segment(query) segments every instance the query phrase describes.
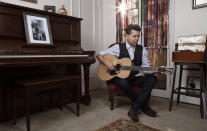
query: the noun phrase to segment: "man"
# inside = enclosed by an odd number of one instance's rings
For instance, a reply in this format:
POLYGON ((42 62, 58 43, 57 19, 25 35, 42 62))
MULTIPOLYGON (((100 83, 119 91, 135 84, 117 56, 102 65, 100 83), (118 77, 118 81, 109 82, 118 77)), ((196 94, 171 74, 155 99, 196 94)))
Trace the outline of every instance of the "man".
MULTIPOLYGON (((151 92, 154 87, 156 83, 157 79, 152 72, 145 74, 137 71, 133 71, 128 78, 124 79, 116 77, 111 80, 110 82, 114 84, 120 88, 132 101, 131 109, 129 110, 128 115, 131 119, 138 122, 139 120, 138 115, 138 113, 142 108, 144 113, 152 117, 156 117, 157 116, 157 112, 156 112, 149 107, 148 101, 151 95, 151 92), (133 86, 138 86, 142 88, 138 95, 137 95, 135 91, 131 88, 133 86)), ((120 59, 125 57, 130 58, 133 64, 137 66, 148 67, 150 66, 150 63, 148 59, 148 53, 145 48, 138 44, 141 29, 138 25, 134 24, 132 24, 127 27, 126 32, 126 43, 122 44, 117 44, 109 48, 104 51, 101 51, 97 56, 98 60, 110 70, 114 70, 116 66, 104 60, 104 55, 109 54, 113 55, 120 59)))

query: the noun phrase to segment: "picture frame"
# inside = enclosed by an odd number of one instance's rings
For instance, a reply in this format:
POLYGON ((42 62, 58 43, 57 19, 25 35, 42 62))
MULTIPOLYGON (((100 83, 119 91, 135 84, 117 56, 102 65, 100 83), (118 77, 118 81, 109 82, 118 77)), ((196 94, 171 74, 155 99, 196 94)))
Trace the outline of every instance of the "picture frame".
POLYGON ((56 11, 56 7, 54 6, 45 5, 44 8, 45 11, 51 12, 55 13, 56 11))
POLYGON ((195 95, 199 95, 200 93, 199 89, 200 91, 200 77, 196 76, 187 76, 187 84, 186 89, 187 87, 186 92, 188 94, 195 95))
POLYGON ((23 13, 24 21, 25 32, 27 43, 27 45, 40 45, 49 46, 53 46, 53 41, 51 31, 49 20, 50 19, 46 16, 32 13, 26 12, 23 13))
POLYGON ((192 0, 192 8, 195 9, 207 7, 207 0, 192 0))
POLYGON ((33 3, 37 3, 37 0, 21 0, 24 1, 33 3))

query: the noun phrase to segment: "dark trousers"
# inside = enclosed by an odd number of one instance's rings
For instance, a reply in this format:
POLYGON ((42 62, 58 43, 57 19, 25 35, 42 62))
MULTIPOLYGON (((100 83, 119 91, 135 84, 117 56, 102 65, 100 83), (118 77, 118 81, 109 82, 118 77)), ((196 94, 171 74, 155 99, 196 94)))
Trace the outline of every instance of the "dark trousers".
POLYGON ((157 80, 157 77, 153 74, 149 74, 149 75, 134 77, 129 78, 125 79, 119 78, 117 77, 111 80, 110 83, 112 83, 119 87, 132 101, 132 107, 134 110, 138 110, 142 108, 145 103, 149 98, 151 96, 151 92, 155 85, 157 80), (141 91, 137 94, 132 88, 132 86, 137 86, 141 87, 141 91))

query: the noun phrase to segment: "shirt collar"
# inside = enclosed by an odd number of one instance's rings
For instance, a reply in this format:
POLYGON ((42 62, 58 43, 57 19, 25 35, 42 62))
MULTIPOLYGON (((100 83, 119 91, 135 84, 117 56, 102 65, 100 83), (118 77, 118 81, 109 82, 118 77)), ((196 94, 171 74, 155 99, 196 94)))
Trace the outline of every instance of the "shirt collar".
POLYGON ((127 49, 131 48, 135 49, 133 48, 136 48, 128 44, 127 40, 126 43, 126 45, 127 49))

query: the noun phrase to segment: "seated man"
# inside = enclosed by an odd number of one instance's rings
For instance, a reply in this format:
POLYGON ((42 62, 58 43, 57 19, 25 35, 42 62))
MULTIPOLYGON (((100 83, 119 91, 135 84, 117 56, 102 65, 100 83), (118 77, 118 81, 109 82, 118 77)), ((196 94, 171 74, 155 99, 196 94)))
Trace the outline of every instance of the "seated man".
MULTIPOLYGON (((143 112, 152 117, 156 117, 157 116, 157 112, 156 112, 149 107, 148 101, 151 95, 151 92, 155 85, 157 80, 156 76, 151 72, 146 73, 148 74, 141 73, 137 71, 132 71, 129 77, 125 79, 120 78, 116 77, 111 80, 110 82, 117 86, 131 99, 132 103, 131 108, 128 113, 128 115, 131 119, 135 121, 139 121, 138 115, 138 111, 142 110, 143 108, 143 112), (138 95, 137 95, 135 91, 131 88, 133 86, 138 86, 142 88, 138 95)), ((148 53, 145 48, 138 44, 141 29, 138 25, 132 24, 127 27, 126 32, 126 43, 121 44, 117 44, 109 48, 104 51, 102 51, 97 55, 97 59, 110 70, 114 70, 115 69, 115 65, 113 65, 109 62, 105 61, 103 56, 109 54, 113 55, 120 59, 126 57, 131 59, 132 63, 136 66, 149 67, 150 63, 148 59, 148 53)))

